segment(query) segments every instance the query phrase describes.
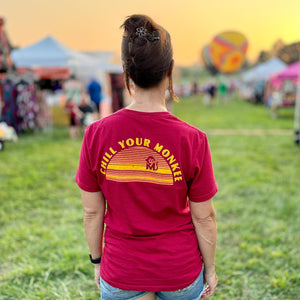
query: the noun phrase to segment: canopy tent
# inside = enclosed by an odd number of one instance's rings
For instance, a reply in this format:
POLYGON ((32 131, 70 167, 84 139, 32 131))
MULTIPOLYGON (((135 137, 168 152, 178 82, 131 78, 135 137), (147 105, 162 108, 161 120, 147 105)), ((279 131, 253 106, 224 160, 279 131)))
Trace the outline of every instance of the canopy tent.
POLYGON ((110 63, 113 57, 114 53, 109 51, 97 51, 93 52, 84 52, 78 53, 84 55, 84 59, 81 57, 75 56, 69 63, 72 73, 76 75, 84 84, 87 84, 93 77, 97 77, 102 83, 106 83, 106 75, 104 75, 108 73, 119 74, 123 74, 123 69, 121 64, 114 64, 110 63))
POLYGON ((276 86, 281 86, 282 82, 289 79, 294 81, 296 83, 300 70, 300 63, 299 61, 290 65, 280 72, 274 75, 271 79, 271 85, 276 86))
POLYGON ((242 74, 242 79, 246 82, 269 81, 268 80, 270 79, 271 75, 280 71, 286 68, 286 64, 276 57, 274 57, 267 61, 258 65, 247 71, 242 74))
POLYGON ((278 74, 278 78, 285 79, 293 79, 298 77, 300 65, 300 62, 296 62, 292 64, 287 68, 280 73, 278 74))
POLYGON ((67 74, 62 71, 64 68, 66 73, 70 71, 79 77, 86 77, 88 74, 102 72, 109 72, 111 68, 116 72, 121 73, 122 69, 121 66, 116 66, 109 63, 109 60, 111 52, 103 52, 102 58, 99 51, 98 54, 93 56, 86 53, 75 51, 67 47, 52 37, 48 36, 34 44, 24 48, 13 50, 11 56, 17 68, 26 68, 38 69, 40 70, 36 73, 51 74, 52 68, 57 75, 57 70, 59 67, 61 78, 65 78, 67 74), (47 68, 47 72, 43 71, 47 68))
POLYGON ((296 85, 295 105, 294 122, 295 138, 295 142, 300 145, 300 126, 299 122, 300 118, 300 52, 299 54, 299 61, 294 63, 290 65, 280 72, 276 74, 272 77, 270 82, 271 86, 279 88, 283 86, 281 85, 287 80, 292 80, 296 85))
POLYGON ((70 78, 71 74, 69 68, 63 67, 42 67, 32 68, 27 68, 23 67, 23 68, 17 68, 18 74, 31 73, 37 79, 51 79, 55 80, 60 79, 66 79, 70 78))
POLYGON ((17 67, 68 67, 68 62, 73 56, 72 50, 69 49, 50 36, 47 37, 36 43, 27 47, 20 49, 13 50, 11 55, 14 62, 17 67))
POLYGON ((14 63, 20 72, 30 69, 40 77, 38 78, 45 79, 45 78, 52 79, 52 78, 61 79, 67 78, 70 76, 70 72, 68 62, 72 57, 72 50, 69 49, 50 36, 49 36, 34 44, 20 49, 16 49, 12 51, 11 56, 14 63))

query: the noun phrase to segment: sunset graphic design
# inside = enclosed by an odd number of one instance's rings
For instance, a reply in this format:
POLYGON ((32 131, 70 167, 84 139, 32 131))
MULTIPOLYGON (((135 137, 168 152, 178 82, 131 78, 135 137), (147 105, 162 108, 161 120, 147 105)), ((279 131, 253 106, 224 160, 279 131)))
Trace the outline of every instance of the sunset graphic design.
POLYGON ((164 158, 159 154, 151 149, 144 147, 135 146, 130 148, 124 149, 119 152, 112 158, 107 166, 106 173, 106 179, 118 182, 142 182, 158 184, 165 185, 173 185, 173 176, 170 167, 164 158))

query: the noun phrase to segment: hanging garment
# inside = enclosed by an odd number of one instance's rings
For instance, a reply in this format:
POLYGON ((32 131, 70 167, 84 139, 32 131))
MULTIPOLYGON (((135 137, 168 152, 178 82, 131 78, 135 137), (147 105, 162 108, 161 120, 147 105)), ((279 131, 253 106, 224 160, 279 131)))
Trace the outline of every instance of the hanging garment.
POLYGON ((21 81, 16 87, 17 93, 16 101, 17 103, 17 125, 20 131, 34 130, 36 126, 36 119, 38 111, 38 106, 36 98, 34 92, 34 85, 25 83, 21 81))
POLYGON ((16 96, 15 98, 16 93, 15 88, 13 82, 9 80, 5 80, 2 85, 3 93, 3 98, 4 106, 2 112, 2 119, 6 122, 8 126, 12 126, 17 132, 18 134, 17 119, 17 109, 16 96))

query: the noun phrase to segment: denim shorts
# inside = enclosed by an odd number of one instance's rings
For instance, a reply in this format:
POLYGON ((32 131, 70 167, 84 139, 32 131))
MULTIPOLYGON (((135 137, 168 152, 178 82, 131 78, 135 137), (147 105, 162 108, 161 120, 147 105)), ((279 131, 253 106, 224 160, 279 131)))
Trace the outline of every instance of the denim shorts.
MULTIPOLYGON (((205 289, 205 286, 203 278, 203 269, 200 274, 196 280, 190 285, 185 288, 175 291, 156 292, 156 297, 160 300, 199 300, 205 289)), ((101 295, 101 300, 134 300, 144 296, 148 292, 138 291, 128 291, 113 287, 106 282, 100 277, 101 295)))

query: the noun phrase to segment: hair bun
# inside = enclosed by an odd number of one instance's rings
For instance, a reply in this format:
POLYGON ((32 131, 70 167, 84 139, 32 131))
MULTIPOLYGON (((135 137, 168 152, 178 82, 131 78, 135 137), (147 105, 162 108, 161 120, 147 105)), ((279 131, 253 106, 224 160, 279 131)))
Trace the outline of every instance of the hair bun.
POLYGON ((153 31, 157 31, 157 28, 155 22, 150 18, 144 15, 133 15, 127 18, 122 26, 127 34, 132 37, 136 37, 137 29, 139 29, 143 28, 147 33, 151 33, 151 35, 153 31))
POLYGON ((124 32, 122 44, 122 57, 125 73, 125 82, 129 92, 129 77, 139 86, 143 88, 146 88, 157 85, 162 79, 171 74, 173 65, 173 52, 169 33, 162 27, 154 22, 150 17, 143 15, 132 15, 125 20, 121 27, 124 29, 124 32))

